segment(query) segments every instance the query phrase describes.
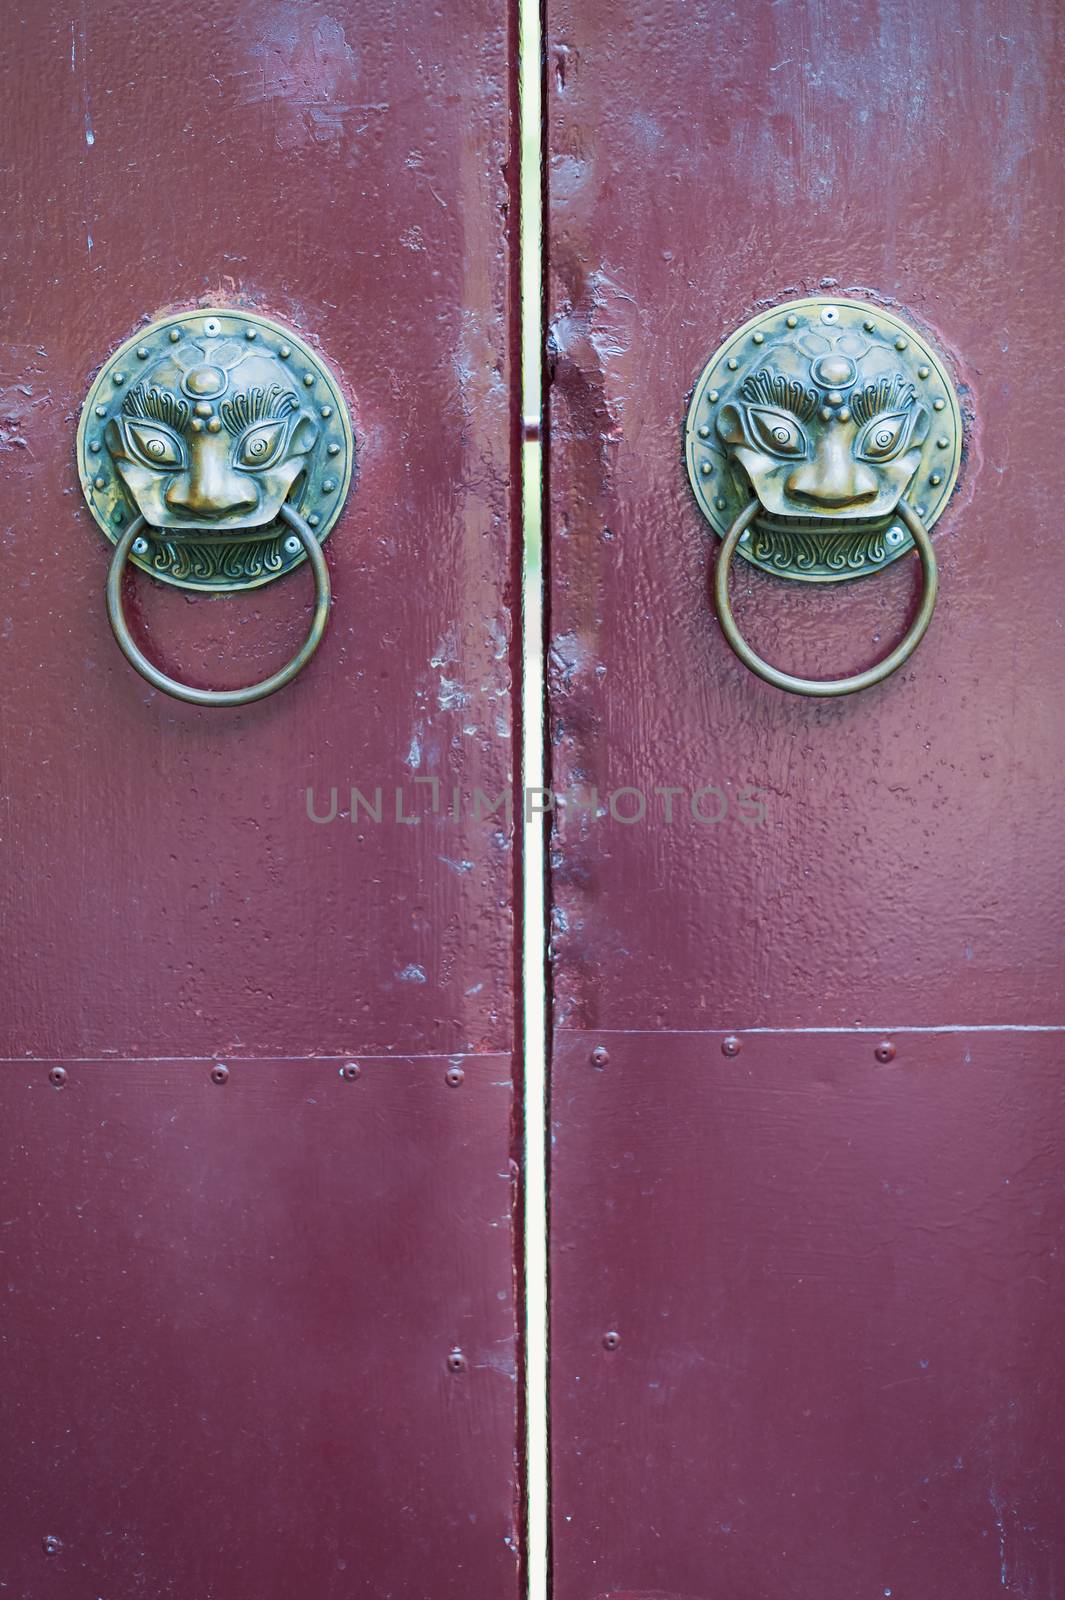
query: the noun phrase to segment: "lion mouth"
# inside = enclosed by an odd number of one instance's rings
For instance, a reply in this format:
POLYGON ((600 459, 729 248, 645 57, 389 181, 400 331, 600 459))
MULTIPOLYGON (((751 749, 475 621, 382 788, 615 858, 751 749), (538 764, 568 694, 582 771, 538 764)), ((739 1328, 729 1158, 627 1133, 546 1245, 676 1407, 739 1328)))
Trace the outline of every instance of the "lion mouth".
POLYGON ((763 509, 755 519, 755 526, 763 533, 813 534, 818 536, 837 535, 843 538, 853 538, 886 533, 896 516, 896 507, 876 517, 831 517, 814 514, 784 515, 773 513, 763 509))

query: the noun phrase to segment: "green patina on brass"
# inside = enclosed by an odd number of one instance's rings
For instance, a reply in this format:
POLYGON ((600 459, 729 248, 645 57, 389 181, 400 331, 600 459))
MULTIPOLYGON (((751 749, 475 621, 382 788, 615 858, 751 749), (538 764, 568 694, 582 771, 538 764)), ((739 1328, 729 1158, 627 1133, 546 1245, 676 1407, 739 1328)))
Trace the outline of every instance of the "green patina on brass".
POLYGON ((133 564, 163 581, 192 590, 231 591, 259 586, 287 573, 307 560, 305 545, 281 509, 303 518, 320 544, 336 522, 351 481, 355 450, 348 414, 337 383, 321 359, 296 334, 258 315, 226 309, 201 309, 165 317, 123 344, 106 362, 90 389, 79 424, 77 446, 83 490, 92 514, 112 543, 117 543, 139 515, 145 519, 128 555, 133 564))
POLYGON ((777 576, 831 583, 874 573, 915 547, 912 532, 898 508, 903 497, 928 530, 940 515, 955 484, 961 456, 962 428, 957 395, 943 362, 921 334, 895 314, 861 301, 820 296, 784 303, 750 320, 724 342, 698 378, 686 423, 686 456, 689 478, 703 514, 723 539, 754 496, 759 507, 735 548, 747 561, 777 576))

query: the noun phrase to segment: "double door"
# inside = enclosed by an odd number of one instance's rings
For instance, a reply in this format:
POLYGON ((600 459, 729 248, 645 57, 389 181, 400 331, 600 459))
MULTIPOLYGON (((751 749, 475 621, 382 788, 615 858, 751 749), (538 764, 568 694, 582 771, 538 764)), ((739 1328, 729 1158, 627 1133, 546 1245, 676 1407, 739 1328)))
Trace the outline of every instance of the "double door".
POLYGON ((517 4, 214 4, 140 15, 43 3, 11 8, 4 52, 7 216, 2 498, 5 974, 0 1072, 3 1407, 0 1586, 19 1598, 518 1600, 546 1463, 526 1457, 525 1307, 549 1292, 524 1272, 526 1163, 540 1161, 542 1107, 524 1103, 521 972, 523 840, 538 823, 525 788, 550 787, 548 874, 551 1583, 555 1600, 1048 1596, 1061 1584, 1061 1076, 1059 466, 1053 344, 1061 158, 1058 18, 1049 0, 858 11, 841 1, 549 5, 544 22, 544 686, 522 707, 517 4), (915 648, 884 681, 853 693, 785 692, 756 668, 822 682, 868 672, 907 639, 915 648), (547 772, 521 772, 522 723, 545 715, 547 772), (300 669, 270 696, 221 701, 294 660, 300 669))

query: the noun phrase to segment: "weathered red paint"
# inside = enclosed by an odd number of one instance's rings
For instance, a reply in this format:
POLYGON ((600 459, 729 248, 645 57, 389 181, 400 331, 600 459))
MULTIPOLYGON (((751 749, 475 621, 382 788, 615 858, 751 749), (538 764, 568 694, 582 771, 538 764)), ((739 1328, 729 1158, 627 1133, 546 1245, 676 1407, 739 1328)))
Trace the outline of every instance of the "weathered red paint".
POLYGON ((0 1175, 6 1286, 2 1579, 12 1595, 349 1596, 353 1594, 517 1595, 511 1499, 516 1379, 507 1151, 511 1110, 509 1055, 466 1057, 461 1090, 449 1088, 444 1059, 364 1057, 352 1082, 329 1060, 233 1061, 225 1084, 213 1083, 209 1063, 91 1061, 72 1065, 58 1090, 41 1063, 4 1066, 4 1161, 0 1175), (41 1541, 51 1535, 60 1546, 47 1564, 41 1541))
MULTIPOLYGON (((5 1457, 0 1579, 19 1595, 146 1595, 515 1594, 518 1585, 516 1317, 513 1291, 511 1057, 515 1037, 514 838, 505 815, 476 820, 468 797, 512 786, 517 434, 513 200, 514 6, 194 1, 135 19, 123 7, 17 5, 5 24, 5 266, 2 670, 0 680, 6 758, 2 903, 7 930, 0 1099, 13 1200, 4 1214, 5 1457), (103 612, 109 550, 82 502, 73 455, 76 418, 93 371, 113 345, 166 307, 241 304, 292 326, 319 347, 348 394, 357 438, 357 483, 327 547, 335 604, 322 650, 285 693, 242 712, 199 711, 151 692, 118 655, 103 612), (383 821, 350 820, 350 786, 383 791, 383 821), (461 1342, 469 1369, 454 1382, 446 1360, 461 1342), (49 1534, 64 1546, 52 1565, 41 1551, 49 1534)), ((305 631, 311 588, 306 574, 241 597, 194 599, 137 577, 129 608, 152 658, 185 681, 219 687, 253 681, 286 658, 305 631)))
POLYGON ((1060 1572, 1065 1377, 1060 1362, 1061 1244, 1065 1208, 1059 1137, 1065 1102, 1057 1034, 919 1033, 900 1034, 895 1062, 878 1066, 866 1034, 748 1035, 738 1060, 724 1059, 717 1039, 699 1034, 609 1035, 610 1067, 599 1072, 587 1062, 588 1034, 563 1035, 555 1059, 553 1412, 556 1593, 613 1599, 656 1587, 670 1597, 726 1594, 941 1595, 1052 1594, 1060 1572), (603 1349, 602 1329, 617 1331, 617 1349, 603 1349))
MULTIPOLYGON (((852 8, 842 0, 727 6, 660 0, 621 19, 615 5, 554 0, 549 24, 553 747, 556 785, 643 788, 658 826, 624 826, 563 812, 555 874, 557 1018, 573 1027, 1060 1021, 1060 719, 1052 687, 1065 667, 1060 615, 1062 470, 1053 406, 1040 403, 1063 273, 1053 234, 1061 178, 1054 11, 1045 1, 852 8), (844 703, 802 703, 756 682, 725 646, 707 594, 716 541, 693 504, 678 445, 690 387, 719 341, 765 299, 818 291, 823 278, 842 291, 888 299, 931 329, 956 368, 971 413, 962 483, 934 533, 942 595, 928 639, 892 682, 844 703), (692 820, 688 796, 712 783, 726 788, 731 814, 718 826, 692 820), (747 784, 762 792, 766 827, 743 826, 738 795, 747 784), (654 785, 681 787, 671 828, 654 785)), ((826 589, 736 571, 733 600, 750 640, 783 666, 821 676, 866 665, 903 629, 919 580, 910 559, 874 579, 826 589)))
MULTIPOLYGON (((1054 1340, 1065 1306, 1060 1256, 1062 1107, 1055 1072, 1062 1036, 1060 721, 1063 461, 1050 391, 1063 264, 1053 231, 1062 196, 1057 13, 1045 0, 852 7, 843 0, 736 6, 661 0, 643 8, 553 0, 548 14, 550 412, 551 728, 556 809, 552 877, 555 1029, 552 1184, 553 1518, 556 1599, 893 1596, 1053 1594, 1063 1578, 1062 1375, 1054 1340), (932 332, 963 386, 969 442, 959 489, 935 532, 942 593, 930 633, 906 668, 878 689, 832 704, 800 701, 761 684, 733 658, 714 619, 708 589, 716 542, 693 504, 681 457, 681 429, 691 385, 721 337, 767 302, 825 288, 894 305, 932 332), (644 792, 648 819, 626 826, 608 812, 623 785, 644 792)), ((828 677, 869 665, 904 629, 917 589, 914 560, 834 591, 736 572, 733 600, 750 641, 783 668, 828 677)))

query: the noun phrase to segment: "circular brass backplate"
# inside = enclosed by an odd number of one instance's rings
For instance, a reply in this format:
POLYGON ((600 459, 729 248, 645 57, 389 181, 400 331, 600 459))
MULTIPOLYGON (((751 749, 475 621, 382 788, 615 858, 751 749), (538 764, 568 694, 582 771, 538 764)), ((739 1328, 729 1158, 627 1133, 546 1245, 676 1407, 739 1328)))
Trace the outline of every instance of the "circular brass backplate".
POLYGON ((762 502, 758 515, 740 542, 737 552, 754 565, 779 576, 806 581, 835 582, 875 573, 914 547, 902 517, 892 515, 890 475, 909 472, 902 492, 928 529, 937 521, 955 485, 961 457, 962 425, 957 395, 943 360, 919 332, 894 313, 872 304, 840 297, 818 296, 783 303, 749 320, 725 341, 706 365, 695 387, 686 424, 686 462, 691 485, 703 514, 722 538, 753 494, 762 502), (827 450, 837 465, 810 470, 808 499, 799 492, 800 470, 827 450), (896 462, 875 459, 879 440, 896 447, 896 462), (832 500, 829 472, 836 472, 841 490, 832 500), (779 448, 796 452, 791 461, 772 453, 779 448))
POLYGON ((143 328, 110 355, 89 390, 77 432, 77 455, 83 491, 93 517, 113 544, 139 512, 147 518, 143 537, 133 545, 130 562, 164 582, 195 591, 235 591, 260 586, 286 574, 308 559, 301 543, 278 513, 283 502, 304 517, 321 543, 337 521, 350 485, 355 451, 351 425, 339 385, 319 355, 291 330, 250 312, 219 308, 179 312, 143 328))

